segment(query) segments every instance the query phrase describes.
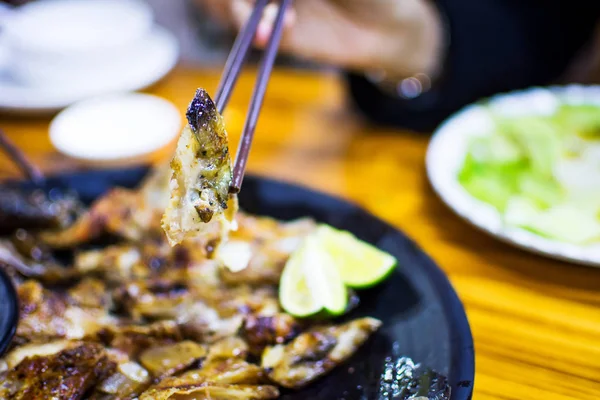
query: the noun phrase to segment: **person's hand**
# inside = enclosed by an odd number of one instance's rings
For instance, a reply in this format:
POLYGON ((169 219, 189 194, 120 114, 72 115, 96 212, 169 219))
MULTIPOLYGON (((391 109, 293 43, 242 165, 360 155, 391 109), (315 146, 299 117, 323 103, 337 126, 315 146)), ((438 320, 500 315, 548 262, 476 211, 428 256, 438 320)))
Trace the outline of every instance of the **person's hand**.
MULTIPOLYGON (((418 73, 435 74, 439 66, 441 55, 442 32, 440 18, 436 7, 427 0, 297 0, 286 15, 285 28, 280 47, 281 51, 312 60, 338 65, 342 67, 362 71, 380 70, 393 77, 406 77, 418 73)), ((254 0, 196 0, 215 16, 235 29, 240 29, 249 17, 253 8, 254 0)), ((266 46, 278 8, 275 3, 271 3, 265 10, 257 32, 255 43, 258 47, 266 46)))

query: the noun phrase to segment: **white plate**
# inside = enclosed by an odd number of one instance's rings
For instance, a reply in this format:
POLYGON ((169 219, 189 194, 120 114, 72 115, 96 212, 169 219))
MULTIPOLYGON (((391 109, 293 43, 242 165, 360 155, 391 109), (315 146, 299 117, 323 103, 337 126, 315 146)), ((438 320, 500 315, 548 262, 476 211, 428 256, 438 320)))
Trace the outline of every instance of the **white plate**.
POLYGON ((0 112, 16 114, 38 114, 54 112, 74 103, 90 97, 111 93, 135 91, 145 88, 157 82, 170 72, 177 62, 179 53, 178 43, 171 33, 160 27, 155 27, 148 37, 142 40, 139 45, 121 65, 115 65, 111 68, 107 68, 105 76, 100 79, 89 82, 85 85, 77 84, 69 85, 68 82, 59 87, 36 87, 22 85, 15 81, 6 73, 0 72, 0 112))
POLYGON ((67 156, 94 166, 110 165, 108 166, 128 165, 144 161, 148 157, 173 142, 180 132, 181 120, 179 111, 175 105, 163 98, 143 93, 126 93, 122 94, 112 94, 88 99, 70 106, 59 113, 50 124, 50 140, 56 149, 67 156))
MULTIPOLYGON (((426 166, 429 179, 434 189, 446 204, 464 219, 501 240, 533 252, 554 258, 590 266, 600 267, 600 245, 580 246, 545 238, 523 229, 507 226, 503 222, 501 215, 494 207, 471 196, 457 180, 457 175, 463 164, 470 138, 489 133, 493 125, 488 113, 482 105, 474 104, 458 112, 443 123, 434 134, 427 151, 426 166)), ((559 100, 574 104, 591 103, 600 105, 600 86, 589 86, 571 85, 563 87, 535 88, 495 96, 489 99, 487 106, 506 114, 517 115, 550 114, 554 112, 559 100)))
POLYGON ((153 23, 153 10, 144 0, 43 0, 45 1, 30 2, 22 6, 9 9, 11 13, 4 22, 2 34, 8 36, 12 44, 21 51, 55 55, 61 55, 65 53, 82 53, 88 55, 101 49, 110 50, 136 42, 149 32, 153 23))

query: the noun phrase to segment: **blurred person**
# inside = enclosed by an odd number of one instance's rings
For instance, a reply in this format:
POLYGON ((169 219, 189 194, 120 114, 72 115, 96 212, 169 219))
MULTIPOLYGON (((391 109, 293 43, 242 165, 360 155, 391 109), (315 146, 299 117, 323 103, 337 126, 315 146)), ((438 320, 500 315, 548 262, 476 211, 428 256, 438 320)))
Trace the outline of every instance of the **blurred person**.
MULTIPOLYGON (((600 2, 589 0, 435 0, 297 0, 286 14, 285 27, 280 48, 282 53, 343 68, 353 102, 374 122, 422 131, 430 131, 445 118, 466 104, 497 93, 527 87, 583 79, 591 70, 595 59, 586 54, 592 45, 600 12, 600 2)), ((253 0, 193 0, 222 24, 236 31, 242 27, 252 11, 253 0)), ((277 4, 270 4, 264 12, 255 40, 257 47, 265 47, 277 10, 277 4)))

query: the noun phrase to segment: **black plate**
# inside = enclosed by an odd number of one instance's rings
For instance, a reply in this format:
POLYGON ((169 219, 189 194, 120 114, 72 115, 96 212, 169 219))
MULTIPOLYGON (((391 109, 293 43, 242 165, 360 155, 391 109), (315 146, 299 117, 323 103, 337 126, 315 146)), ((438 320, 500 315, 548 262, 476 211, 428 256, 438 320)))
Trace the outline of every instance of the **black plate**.
MULTIPOLYGON (((360 238, 376 245, 397 257, 400 266, 386 282, 372 289, 360 292, 361 305, 348 317, 367 315, 383 320, 383 328, 344 366, 336 369, 325 378, 299 392, 285 393, 282 398, 290 400, 301 399, 390 399, 394 397, 380 393, 380 380, 385 364, 393 362, 401 356, 408 356, 448 377, 452 385, 452 400, 466 400, 471 398, 474 378, 474 349, 469 325, 462 305, 445 275, 423 251, 401 232, 356 206, 345 201, 304 188, 263 178, 247 176, 240 194, 240 206, 248 212, 286 220, 307 216, 352 232, 360 238)), ((147 171, 144 167, 126 170, 92 171, 59 176, 49 180, 49 186, 69 187, 76 189, 85 201, 91 201, 114 186, 136 187, 147 171)))
POLYGON ((3 269, 0 269, 0 354, 1 356, 8 346, 16 330, 18 318, 18 305, 16 292, 9 278, 6 274, 3 269))

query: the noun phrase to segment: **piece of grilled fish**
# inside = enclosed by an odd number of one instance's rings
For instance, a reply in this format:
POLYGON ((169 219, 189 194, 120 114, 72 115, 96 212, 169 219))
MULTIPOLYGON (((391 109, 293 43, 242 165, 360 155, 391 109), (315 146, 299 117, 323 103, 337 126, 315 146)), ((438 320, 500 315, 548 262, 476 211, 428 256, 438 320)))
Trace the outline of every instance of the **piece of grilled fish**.
POLYGON ((270 379, 283 387, 298 389, 321 377, 346 360, 381 326, 381 322, 373 318, 361 318, 336 326, 314 328, 301 334, 286 345, 278 345, 265 349, 262 358, 262 366, 268 373, 270 379))
POLYGON ((139 363, 125 359, 119 363, 115 372, 102 381, 97 383, 95 390, 86 400, 130 400, 137 399, 139 394, 145 390, 149 386, 151 382, 149 373, 139 363))
POLYGON ((232 179, 232 172, 227 135, 223 120, 211 98, 205 90, 199 88, 187 111, 188 124, 182 131, 174 157, 171 162, 172 176, 170 184, 171 195, 169 204, 162 219, 162 225, 171 246, 181 243, 186 238, 217 229, 217 233, 228 231, 233 218, 236 206, 236 197, 228 195, 232 179))
POLYGON ((237 230, 231 234, 228 242, 223 244, 218 250, 216 258, 222 261, 227 268, 220 269, 221 279, 228 284, 236 285, 241 284, 246 284, 258 286, 265 285, 278 285, 284 267, 290 255, 302 242, 305 237, 317 228, 314 221, 309 219, 303 219, 287 222, 278 221, 272 218, 252 216, 241 212, 236 216, 237 230), (244 245, 247 250, 244 255, 244 245))
POLYGON ((199 369, 192 369, 179 376, 166 377, 150 388, 140 396, 140 400, 181 400, 185 399, 194 400, 249 400, 272 399, 280 397, 277 387, 269 385, 262 367, 246 362, 247 346, 241 339, 232 336, 216 343, 209 348, 207 356, 199 369))
POLYGON ((185 369, 197 360, 205 357, 207 352, 206 347, 195 342, 187 340, 173 344, 148 349, 141 353, 139 358, 141 363, 154 377, 159 378, 170 376, 185 369))
POLYGON ((116 370, 116 364, 110 360, 105 349, 100 344, 92 343, 88 343, 72 348, 67 348, 52 355, 37 355, 26 357, 13 368, 6 372, 4 377, 0 376, 0 399, 24 400, 41 399, 80 399, 99 381, 111 375, 116 370))
POLYGON ((53 248, 66 249, 90 242, 106 234, 136 242, 140 240, 154 230, 160 230, 160 226, 155 226, 161 212, 154 209, 147 204, 142 193, 137 191, 121 188, 114 188, 98 200, 70 226, 62 230, 52 230, 40 232, 39 237, 43 243, 53 248))
POLYGON ((168 189, 171 175, 171 171, 168 165, 161 165, 151 170, 138 189, 134 190, 116 187, 95 201, 89 209, 78 213, 79 217, 71 224, 59 230, 53 229, 43 231, 38 234, 41 242, 53 248, 67 249, 91 242, 105 235, 113 236, 132 242, 138 242, 149 237, 158 237, 163 234, 160 220, 169 201, 168 189))
POLYGON ((109 313, 107 300, 102 292, 94 294, 90 289, 94 283, 82 282, 81 290, 74 288, 67 294, 57 292, 43 287, 39 282, 28 280, 17 288, 20 306, 19 323, 15 338, 22 342, 37 342, 58 339, 81 339, 95 334, 106 326, 115 325, 118 319, 109 313), (80 295, 82 290, 89 290, 85 298, 80 295), (101 306, 89 306, 94 304, 101 306))
POLYGON ((275 399, 279 397, 279 392, 276 387, 268 385, 218 385, 210 383, 203 383, 195 384, 186 382, 180 383, 175 380, 170 380, 149 389, 140 395, 139 400, 252 400, 275 399))
MULTIPOLYGON (((21 242, 15 234, 15 240, 12 242, 4 239, 0 239, 0 269, 2 269, 11 277, 16 284, 20 284, 25 278, 35 278, 44 282, 54 283, 65 282, 77 277, 80 275, 76 270, 59 265, 55 259, 46 256, 40 247, 32 247, 27 256, 23 254, 27 248, 24 248, 29 244, 21 242), (32 257, 37 256, 38 260, 32 257)), ((21 231, 22 234, 29 236, 25 231, 21 231)))
POLYGON ((61 229, 68 226, 77 218, 83 207, 75 193, 61 191, 57 187, 48 192, 40 189, 25 190, 14 187, 2 185, 0 189, 0 235, 10 234, 18 229, 38 230, 43 229, 61 229))

